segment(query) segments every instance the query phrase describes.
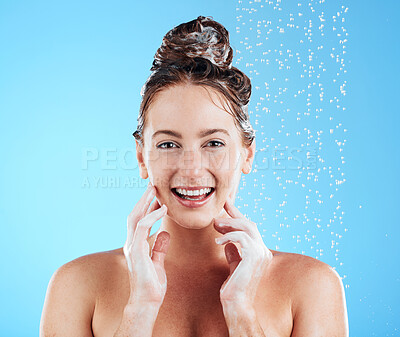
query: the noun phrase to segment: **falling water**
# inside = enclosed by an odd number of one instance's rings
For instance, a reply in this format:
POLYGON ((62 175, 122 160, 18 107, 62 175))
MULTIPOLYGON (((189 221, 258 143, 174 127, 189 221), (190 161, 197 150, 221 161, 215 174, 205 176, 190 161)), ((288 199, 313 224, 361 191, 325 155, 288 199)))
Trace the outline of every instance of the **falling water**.
POLYGON ((239 1, 236 6, 236 32, 231 32, 231 42, 236 52, 234 65, 245 72, 252 80, 252 95, 249 107, 250 118, 256 133, 256 144, 257 150, 252 173, 243 176, 236 203, 243 213, 258 224, 265 243, 271 249, 308 255, 328 263, 339 272, 346 287, 346 275, 340 274, 340 243, 347 230, 341 199, 342 187, 346 180, 345 167, 346 129, 341 120, 346 111, 345 107, 347 62, 346 48, 348 37, 346 29, 346 17, 348 9, 341 0, 328 3, 323 0, 313 1, 239 1))

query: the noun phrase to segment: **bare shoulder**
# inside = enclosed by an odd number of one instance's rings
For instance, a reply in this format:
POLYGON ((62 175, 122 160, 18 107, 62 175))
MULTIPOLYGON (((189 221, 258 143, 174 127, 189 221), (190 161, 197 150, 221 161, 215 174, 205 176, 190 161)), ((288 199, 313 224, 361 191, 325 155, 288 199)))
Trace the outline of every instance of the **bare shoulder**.
POLYGON ((110 272, 123 268, 125 260, 123 255, 122 248, 118 249, 84 255, 66 263, 57 269, 50 280, 50 285, 66 283, 70 288, 70 285, 76 285, 71 291, 83 289, 87 292, 88 296, 94 297, 93 296, 98 288, 110 272))
POLYGON ((301 278, 311 276, 310 273, 315 274, 319 274, 320 273, 329 275, 335 278, 340 278, 339 274, 329 265, 319 260, 309 256, 295 253, 283 252, 271 250, 273 254, 273 261, 279 269, 280 268, 285 269, 286 272, 290 272, 291 275, 301 276, 301 278))
POLYGON ((319 260, 309 256, 295 253, 282 252, 270 250, 273 252, 273 258, 271 266, 273 270, 274 274, 279 274, 285 278, 285 282, 288 286, 288 288, 293 289, 292 296, 293 296, 292 301, 295 309, 296 305, 300 305, 303 301, 308 299, 307 295, 307 290, 315 292, 317 290, 328 293, 334 291, 339 293, 343 290, 341 278, 337 271, 329 265, 319 260))
POLYGON ((45 301, 42 313, 40 328, 40 336, 51 336, 55 335, 60 336, 92 336, 92 330, 91 323, 96 303, 98 292, 114 269, 119 271, 123 266, 123 259, 121 259, 121 249, 96 253, 83 256, 64 264, 55 271, 51 278, 47 289, 45 301))
POLYGON ((272 266, 277 274, 283 275, 288 291, 290 291, 292 309, 293 325, 292 337, 305 335, 310 336, 348 336, 348 324, 346 302, 344 289, 340 275, 329 265, 317 259, 304 255, 293 253, 277 252, 273 251, 274 256, 272 266))

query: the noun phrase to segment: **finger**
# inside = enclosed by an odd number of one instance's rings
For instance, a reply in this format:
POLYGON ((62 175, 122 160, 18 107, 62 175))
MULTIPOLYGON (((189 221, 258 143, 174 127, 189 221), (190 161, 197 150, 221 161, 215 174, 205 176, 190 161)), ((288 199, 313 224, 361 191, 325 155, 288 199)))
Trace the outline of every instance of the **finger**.
POLYGON ((248 257, 251 252, 252 241, 253 241, 250 236, 246 233, 242 231, 234 231, 226 234, 220 237, 215 239, 216 243, 222 245, 229 242, 235 242, 241 244, 242 258, 244 258, 248 257))
MULTIPOLYGON (((148 213, 149 214, 154 211, 160 208, 161 206, 158 201, 159 200, 155 200, 150 206, 146 212, 145 217, 148 213)), ((148 233, 148 237, 150 234, 151 228, 149 228, 148 233)))
POLYGON ((152 252, 151 260, 153 261, 154 267, 161 284, 166 285, 167 279, 166 281, 166 276, 164 264, 166 254, 168 250, 170 239, 170 235, 167 231, 163 231, 158 234, 156 239, 153 245, 152 252))
POLYGON ((150 183, 149 184, 146 190, 134 207, 131 213, 133 216, 132 215, 133 222, 137 222, 140 219, 144 217, 153 199, 156 194, 156 190, 154 186, 150 183))
POLYGON ((150 206, 147 210, 145 214, 145 216, 150 213, 160 208, 161 206, 158 201, 159 200, 155 200, 150 206))
POLYGON ((123 250, 127 263, 128 268, 131 273, 133 269, 132 268, 132 264, 129 254, 129 252, 127 244, 125 244, 123 248, 123 250))
POLYGON ((163 266, 164 264, 164 259, 168 250, 170 239, 170 234, 165 231, 161 231, 157 236, 152 248, 152 253, 151 258, 154 263, 157 263, 163 266))
MULTIPOLYGON (((167 208, 164 204, 162 207, 150 213, 144 217, 138 222, 134 236, 133 244, 133 250, 136 252, 141 252, 144 247, 143 243, 148 239, 149 232, 151 228, 157 220, 161 219, 167 212, 167 208)), ((148 247, 147 249, 147 255, 148 253, 148 247)))
POLYGON ((237 207, 235 206, 233 200, 232 202, 231 198, 228 198, 225 203, 224 206, 225 209, 228 214, 233 218, 244 218, 244 217, 237 207))
POLYGON ((140 217, 141 218, 145 216, 145 214, 149 207, 156 194, 156 189, 154 185, 152 185, 149 181, 149 183, 146 190, 138 202, 135 206, 136 210, 140 217))
POLYGON ((255 238, 256 238, 255 231, 257 229, 255 224, 245 218, 215 218, 214 221, 214 228, 219 232, 223 234, 234 231, 243 231, 247 233, 250 237, 255 238))
POLYGON ((232 243, 228 243, 224 248, 227 261, 230 267, 230 273, 232 276, 232 274, 242 259, 238 250, 236 246, 232 243))
POLYGON ((127 243, 126 241, 127 247, 131 245, 138 221, 145 216, 148 208, 155 195, 155 188, 149 182, 149 184, 145 192, 141 198, 128 216, 127 221, 127 243))

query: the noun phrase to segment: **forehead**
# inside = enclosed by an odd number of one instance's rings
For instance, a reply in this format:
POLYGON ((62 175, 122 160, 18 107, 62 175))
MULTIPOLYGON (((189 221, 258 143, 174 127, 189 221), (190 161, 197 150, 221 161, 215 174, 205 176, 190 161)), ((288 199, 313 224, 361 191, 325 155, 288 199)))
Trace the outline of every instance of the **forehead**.
POLYGON ((159 92, 155 95, 151 104, 147 112, 146 126, 144 131, 151 134, 160 129, 166 129, 179 130, 184 134, 192 135, 195 130, 210 128, 223 128, 232 134, 236 129, 233 117, 229 112, 228 103, 221 93, 210 87, 206 87, 197 85, 186 84, 169 87, 159 92))

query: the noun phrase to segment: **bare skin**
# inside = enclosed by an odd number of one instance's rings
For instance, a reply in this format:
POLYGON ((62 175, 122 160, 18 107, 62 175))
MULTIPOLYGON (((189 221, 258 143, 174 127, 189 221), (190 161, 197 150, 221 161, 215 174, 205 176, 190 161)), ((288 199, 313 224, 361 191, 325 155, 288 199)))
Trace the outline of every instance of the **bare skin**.
MULTIPOLYGON (((244 147, 232 118, 224 109, 215 93, 211 97, 205 89, 189 85, 181 85, 161 91, 151 106, 144 134, 144 146, 136 145, 141 178, 149 179, 154 188, 155 201, 147 211, 152 198, 148 190, 128 218, 128 243, 145 236, 149 248, 147 264, 154 263, 157 273, 154 279, 141 280, 142 286, 134 290, 133 279, 140 283, 140 272, 135 276, 135 253, 122 248, 81 257, 66 264, 57 270, 50 283, 42 316, 41 336, 113 336, 120 326, 126 304, 148 298, 154 303, 161 299, 152 331, 147 335, 168 337, 191 336, 285 336, 289 337, 348 336, 346 304, 342 283, 338 274, 328 265, 311 257, 268 249, 261 238, 256 225, 242 215, 233 203, 239 185, 241 173, 250 173, 256 146, 244 147), (171 187, 182 186, 209 186, 216 189, 209 203, 194 209, 181 205, 172 194, 171 187), (161 229, 153 236, 143 235, 143 228, 151 228, 152 224, 147 220, 146 227, 138 226, 138 221, 146 215, 162 217, 161 229), (167 248, 156 251, 153 247, 157 233, 169 232, 167 248), (228 131, 200 136, 200 132, 211 127, 228 131), (165 275, 168 282, 165 293, 159 286, 165 275), (161 134, 159 130, 171 130, 181 135, 161 134), (136 234, 135 226, 142 229, 141 236, 136 234), (215 242, 215 238, 223 239, 221 245, 215 242), (259 266, 248 261, 260 261, 259 266), (259 272, 259 282, 253 282, 259 272), (168 206, 162 212, 160 205, 168 206), (220 223, 227 224, 219 228, 220 223)), ((138 325, 146 323, 138 319, 138 325)))
MULTIPOLYGON (((320 261, 302 255, 271 250, 274 256, 273 261, 269 268, 259 289, 256 304, 257 314, 266 336, 319 336, 318 333, 303 334, 300 329, 307 329, 302 325, 313 322, 309 329, 313 330, 326 319, 325 315, 333 309, 337 317, 329 322, 334 328, 343 333, 335 336, 346 336, 344 324, 345 306, 339 279, 329 266, 320 261), (298 334, 292 332, 295 326, 299 330, 298 334)), ((70 335, 67 331, 73 331, 81 336, 109 337, 113 335, 120 323, 124 307, 129 297, 129 287, 128 272, 122 248, 116 250, 88 255, 70 262, 59 269, 53 285, 53 297, 48 309, 62 305, 63 311, 54 311, 56 317, 48 318, 59 325, 59 331, 66 331, 65 336, 70 335)), ((228 265, 197 268, 180 268, 166 259, 165 266, 168 282, 167 293, 158 315, 153 332, 153 337, 208 336, 229 336, 219 299, 219 289, 229 273, 228 265)), ((148 241, 151 247, 155 237, 153 234, 148 241)), ((45 333, 41 336, 52 336, 45 333)))

